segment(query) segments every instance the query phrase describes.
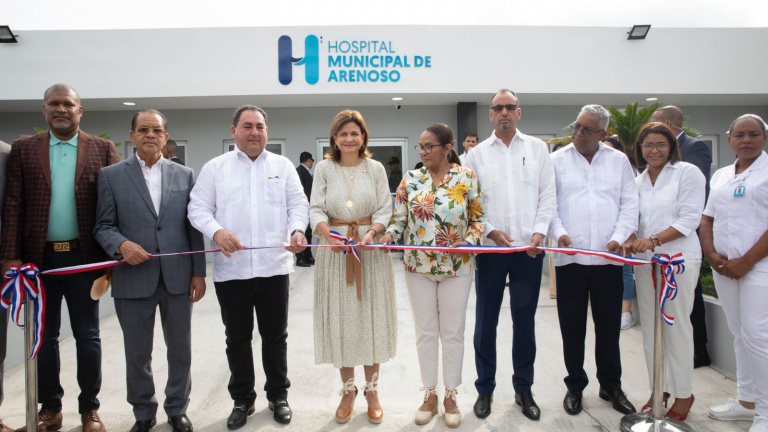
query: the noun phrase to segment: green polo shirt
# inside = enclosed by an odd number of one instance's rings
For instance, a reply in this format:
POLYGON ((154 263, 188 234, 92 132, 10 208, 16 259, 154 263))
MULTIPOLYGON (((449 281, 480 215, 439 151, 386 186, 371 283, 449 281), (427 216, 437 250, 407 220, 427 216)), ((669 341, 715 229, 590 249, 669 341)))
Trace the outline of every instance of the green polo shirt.
POLYGON ((69 140, 63 142, 50 133, 49 144, 49 149, 51 176, 51 198, 47 241, 66 241, 79 238, 75 197, 75 175, 76 171, 78 134, 69 140))

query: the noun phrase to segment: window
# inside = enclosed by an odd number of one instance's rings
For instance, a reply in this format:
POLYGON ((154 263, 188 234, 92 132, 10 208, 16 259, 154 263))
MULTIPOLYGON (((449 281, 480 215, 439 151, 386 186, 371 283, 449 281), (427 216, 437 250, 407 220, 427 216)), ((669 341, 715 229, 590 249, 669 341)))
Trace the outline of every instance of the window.
POLYGON ((718 169, 719 163, 719 135, 701 135, 700 138, 703 141, 708 145, 711 151, 712 155, 712 161, 711 172, 713 173, 718 169))
MULTIPOLYGON (((267 151, 280 155, 283 155, 283 148, 285 144, 285 140, 279 139, 274 140, 270 139, 267 143, 266 148, 267 151)), ((223 153, 225 153, 234 150, 236 144, 233 139, 225 139, 223 142, 223 153)))

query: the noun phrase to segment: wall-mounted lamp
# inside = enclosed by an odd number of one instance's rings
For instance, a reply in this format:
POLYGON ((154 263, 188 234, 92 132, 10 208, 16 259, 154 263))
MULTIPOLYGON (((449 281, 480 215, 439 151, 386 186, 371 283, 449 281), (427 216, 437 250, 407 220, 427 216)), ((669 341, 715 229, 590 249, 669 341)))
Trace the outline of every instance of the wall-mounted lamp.
POLYGON ((5 25, 0 25, 0 43, 18 43, 18 40, 15 38, 19 35, 14 35, 12 31, 9 26, 5 25))
POLYGON ((631 29, 628 33, 628 40, 641 40, 646 38, 649 31, 652 25, 633 25, 631 29))

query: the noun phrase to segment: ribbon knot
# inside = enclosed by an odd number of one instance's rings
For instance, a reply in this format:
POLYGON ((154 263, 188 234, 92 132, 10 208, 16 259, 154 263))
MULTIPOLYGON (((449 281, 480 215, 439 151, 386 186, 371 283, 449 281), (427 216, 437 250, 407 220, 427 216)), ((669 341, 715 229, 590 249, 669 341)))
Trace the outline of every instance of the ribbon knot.
POLYGON ((359 225, 372 225, 372 218, 369 216, 352 220, 344 220, 336 218, 330 218, 329 225, 336 226, 348 225, 346 238, 336 231, 331 231, 331 238, 342 240, 349 246, 345 252, 347 256, 346 263, 346 279, 348 286, 354 282, 356 283, 357 295, 358 300, 361 300, 361 290, 362 268, 359 254, 355 246, 359 244, 360 238, 358 229, 359 225))
POLYGON ((33 330, 34 334, 33 346, 30 354, 29 361, 35 358, 41 346, 44 327, 45 303, 45 293, 39 275, 41 271, 33 264, 25 264, 20 267, 13 265, 4 275, 6 280, 0 292, 0 307, 11 310, 11 321, 23 329, 25 325, 21 312, 22 305, 26 304, 33 307, 32 311, 35 325, 33 330), (26 300, 31 299, 31 304, 26 300))
MULTIPOLYGON (((685 270, 684 260, 681 252, 671 256, 667 254, 652 257, 652 262, 656 263, 661 265, 663 282, 662 287, 659 291, 658 296, 658 301, 663 320, 670 326, 674 324, 675 318, 668 315, 664 312, 664 308, 666 301, 675 299, 678 291, 677 284, 674 274, 682 274, 685 270)), ((656 286, 656 274, 652 272, 654 287, 656 286)))

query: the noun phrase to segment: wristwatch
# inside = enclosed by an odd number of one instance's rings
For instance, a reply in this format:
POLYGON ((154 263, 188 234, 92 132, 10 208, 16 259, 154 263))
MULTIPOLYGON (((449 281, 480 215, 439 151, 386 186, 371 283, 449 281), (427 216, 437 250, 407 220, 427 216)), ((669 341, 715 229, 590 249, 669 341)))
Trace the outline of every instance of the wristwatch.
POLYGON ((304 230, 300 229, 297 229, 292 232, 291 233, 290 237, 291 237, 298 232, 305 236, 304 230))

